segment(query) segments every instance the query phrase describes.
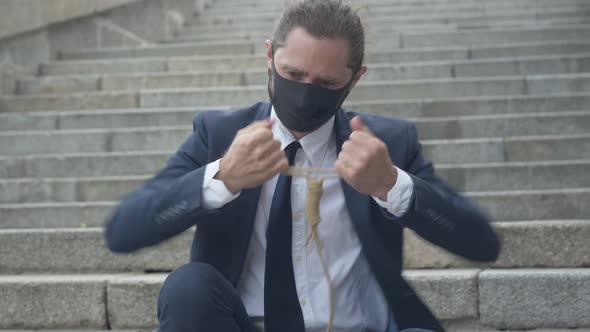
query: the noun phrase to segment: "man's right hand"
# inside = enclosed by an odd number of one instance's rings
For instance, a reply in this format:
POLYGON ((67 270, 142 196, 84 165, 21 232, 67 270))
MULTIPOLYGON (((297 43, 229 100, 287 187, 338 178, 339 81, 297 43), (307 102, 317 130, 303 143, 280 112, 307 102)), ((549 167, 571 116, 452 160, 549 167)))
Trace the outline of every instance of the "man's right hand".
POLYGON ((281 143, 273 138, 271 129, 272 123, 271 119, 270 120, 258 121, 240 130, 236 135, 225 156, 221 159, 218 173, 216 174, 215 178, 222 181, 229 190, 235 194, 244 189, 256 187, 262 184, 280 172, 288 168, 288 162, 281 148, 281 143))

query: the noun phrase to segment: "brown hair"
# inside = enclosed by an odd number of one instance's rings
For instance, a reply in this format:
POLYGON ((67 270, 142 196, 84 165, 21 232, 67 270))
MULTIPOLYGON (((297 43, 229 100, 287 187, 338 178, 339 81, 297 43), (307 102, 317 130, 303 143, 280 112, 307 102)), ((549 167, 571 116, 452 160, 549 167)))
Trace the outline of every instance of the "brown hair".
POLYGON ((280 18, 274 33, 272 44, 273 55, 277 49, 284 46, 287 36, 295 27, 303 27, 308 33, 316 38, 342 38, 348 41, 350 46, 349 59, 348 65, 355 73, 359 71, 363 63, 364 56, 365 40, 364 29, 357 11, 353 10, 349 5, 345 4, 340 0, 300 0, 289 4, 280 18))

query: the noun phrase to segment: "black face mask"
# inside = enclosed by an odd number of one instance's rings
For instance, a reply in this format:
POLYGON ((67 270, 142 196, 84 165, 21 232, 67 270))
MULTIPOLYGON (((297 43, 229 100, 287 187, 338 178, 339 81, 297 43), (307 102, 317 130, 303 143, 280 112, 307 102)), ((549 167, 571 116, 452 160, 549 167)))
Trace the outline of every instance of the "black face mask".
POLYGON ((297 82, 286 79, 280 76, 273 64, 272 78, 273 82, 273 91, 271 91, 270 82, 271 71, 269 69, 269 83, 268 88, 270 97, 276 113, 281 122, 289 129, 295 131, 304 133, 313 131, 317 129, 327 122, 340 108, 350 91, 349 89, 353 79, 345 86, 337 90, 331 90, 316 85, 297 82))

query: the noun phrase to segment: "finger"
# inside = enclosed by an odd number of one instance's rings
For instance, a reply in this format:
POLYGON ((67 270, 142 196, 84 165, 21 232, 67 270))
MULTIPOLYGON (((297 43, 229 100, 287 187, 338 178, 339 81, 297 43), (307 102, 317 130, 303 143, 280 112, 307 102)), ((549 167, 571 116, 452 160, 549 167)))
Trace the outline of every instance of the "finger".
POLYGON ((354 143, 349 139, 350 140, 346 140, 342 145, 341 150, 341 154, 343 153, 347 153, 347 152, 352 150, 354 145, 354 143))
POLYGON ((265 154, 265 158, 263 159, 262 160, 261 167, 264 169, 270 168, 278 162, 283 159, 287 160, 284 154, 281 150, 279 150, 272 153, 269 153, 265 154))
POLYGON ((272 141, 274 138, 271 130, 267 128, 261 127, 257 127, 252 130, 248 135, 252 143, 254 143, 258 144, 264 142, 272 141))
POLYGON ((352 168, 349 161, 348 161, 344 159, 338 159, 335 164, 335 169, 339 176, 348 182, 351 178, 350 173, 351 175, 352 168))
POLYGON ((283 158, 279 159, 270 169, 270 175, 274 175, 280 172, 287 170, 287 169, 289 166, 289 164, 287 158, 283 156, 283 158))
POLYGON ((256 121, 242 129, 241 132, 244 134, 249 133, 253 131, 258 128, 265 128, 269 129, 272 127, 273 121, 271 120, 262 120, 260 121, 256 121))
POLYGON ((280 146, 281 146, 280 142, 274 139, 269 139, 271 140, 266 140, 257 142, 255 147, 254 152, 257 156, 262 156, 266 155, 267 156, 271 154, 276 152, 280 152, 280 146))
POLYGON ((352 163, 351 161, 354 159, 352 154, 342 151, 339 155, 336 162, 339 164, 340 168, 344 169, 347 168, 351 167, 352 163))
POLYGON ((268 128, 269 129, 272 127, 274 120, 269 119, 265 119, 265 120, 256 121, 251 124, 251 126, 268 128))
POLYGON ((374 137, 370 132, 362 131, 355 131, 349 136, 349 140, 354 142, 357 143, 363 143, 370 142, 374 137))
POLYGON ((335 161, 335 168, 336 172, 340 177, 344 178, 344 171, 345 167, 343 162, 339 159, 335 161))
POLYGON ((351 119, 350 124, 351 129, 354 131, 370 132, 370 130, 366 127, 361 118, 359 115, 358 115, 351 119))

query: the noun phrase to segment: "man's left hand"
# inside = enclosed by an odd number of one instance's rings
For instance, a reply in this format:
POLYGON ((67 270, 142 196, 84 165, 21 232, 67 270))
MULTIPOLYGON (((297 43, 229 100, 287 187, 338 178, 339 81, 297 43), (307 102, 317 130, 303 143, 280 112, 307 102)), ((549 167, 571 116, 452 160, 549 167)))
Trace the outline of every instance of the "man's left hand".
POLYGON ((393 165, 389 155, 387 146, 368 129, 363 123, 360 117, 356 116, 350 122, 351 129, 353 130, 348 140, 343 144, 342 149, 335 164, 336 170, 341 177, 357 191, 366 194, 374 196, 383 201, 387 201, 387 194, 397 182, 397 170, 393 165))

